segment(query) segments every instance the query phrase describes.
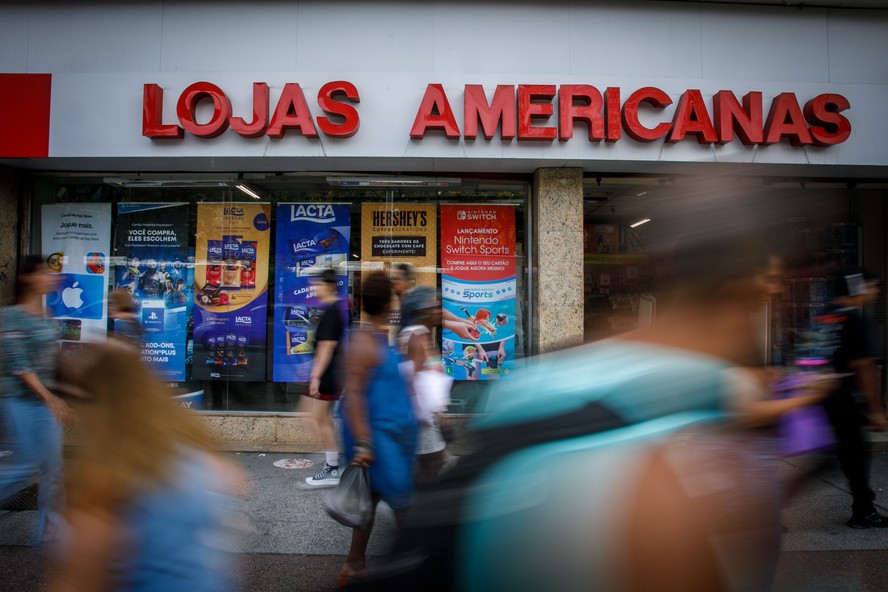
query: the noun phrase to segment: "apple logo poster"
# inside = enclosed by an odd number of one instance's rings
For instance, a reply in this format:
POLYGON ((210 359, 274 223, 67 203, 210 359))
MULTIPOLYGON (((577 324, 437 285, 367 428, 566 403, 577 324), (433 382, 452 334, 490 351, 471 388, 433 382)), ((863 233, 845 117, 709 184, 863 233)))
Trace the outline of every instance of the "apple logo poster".
POLYGON ((136 203, 122 203, 117 205, 117 217, 114 258, 114 283, 117 288, 130 292, 137 304, 142 328, 141 353, 143 361, 150 365, 162 380, 178 382, 187 380, 187 340, 189 319, 192 313, 194 274, 193 254, 189 254, 188 204, 136 203))
POLYGON ((55 292, 48 295, 46 301, 47 315, 58 320, 62 340, 67 343, 104 341, 107 329, 106 296, 108 281, 108 258, 110 246, 111 222, 111 203, 86 204, 47 204, 42 206, 42 251, 47 260, 48 270, 59 275, 55 292))

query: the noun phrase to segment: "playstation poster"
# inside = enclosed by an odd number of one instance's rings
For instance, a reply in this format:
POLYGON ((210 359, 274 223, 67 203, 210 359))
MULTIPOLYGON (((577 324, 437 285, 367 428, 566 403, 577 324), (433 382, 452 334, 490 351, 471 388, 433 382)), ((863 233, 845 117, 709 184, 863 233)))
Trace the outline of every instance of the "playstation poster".
POLYGON ((271 204, 250 202, 246 203, 198 203, 195 256, 194 301, 194 358, 192 379, 199 380, 265 381, 267 360, 266 339, 271 204))
POLYGON ((193 257, 189 257, 188 204, 138 203, 122 203, 117 205, 117 230, 115 246, 114 288, 128 291, 136 301, 141 331, 141 358, 153 368, 161 380, 175 382, 186 380, 188 322, 192 312, 194 275, 193 257))
POLYGON ((57 274, 56 290, 46 296, 46 314, 58 327, 63 349, 77 348, 77 343, 105 341, 107 331, 106 298, 109 274, 108 265, 111 229, 111 203, 66 203, 62 204, 46 204, 42 206, 42 248, 50 273, 57 274))
MULTIPOLYGON (((323 306, 312 289, 311 278, 325 269, 333 269, 338 277, 338 293, 343 302, 348 302, 348 279, 347 270, 349 250, 351 206, 347 204, 327 204, 286 203, 278 205, 276 212, 276 247, 273 364, 273 382, 309 382, 314 356, 314 332, 323 311, 323 306)), ((347 305, 340 308, 347 316, 347 305)))
POLYGON ((441 205, 440 210, 443 323, 442 350, 446 371, 457 380, 491 380, 504 378, 512 373, 515 361, 516 286, 516 235, 514 206, 505 205, 441 205))

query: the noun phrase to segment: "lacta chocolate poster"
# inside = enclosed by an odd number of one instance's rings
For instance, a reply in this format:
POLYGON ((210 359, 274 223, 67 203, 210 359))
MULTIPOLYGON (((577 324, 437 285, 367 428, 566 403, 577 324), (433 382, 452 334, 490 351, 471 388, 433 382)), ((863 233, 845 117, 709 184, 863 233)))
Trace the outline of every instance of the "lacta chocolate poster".
POLYGON ((457 380, 484 380, 499 379, 510 375, 514 367, 516 306, 516 236, 514 207, 506 205, 441 205, 441 250, 443 318, 442 351, 446 371, 457 380))
POLYGON ((194 296, 194 258, 189 256, 188 204, 136 203, 123 203, 117 205, 117 231, 115 243, 114 287, 130 292, 136 302, 138 319, 141 326, 141 355, 143 360, 151 366, 162 380, 173 382, 186 380, 188 322, 192 312, 194 296))
POLYGON ((47 267, 58 279, 54 292, 47 295, 46 300, 47 317, 52 318, 58 326, 63 349, 75 348, 77 342, 97 342, 106 340, 107 331, 106 298, 109 281, 109 261, 111 226, 111 203, 106 203, 66 204, 47 204, 42 206, 42 250, 47 259, 47 267))
MULTIPOLYGON (((273 382, 309 382, 314 358, 314 332, 324 308, 312 288, 311 278, 326 269, 333 269, 338 277, 338 295, 344 302, 348 302, 348 281, 347 268, 349 252, 351 206, 347 204, 278 204, 276 212, 276 245, 273 365, 273 382)), ((341 306, 342 313, 347 315, 347 306, 341 306)))
POLYGON ((194 359, 192 377, 197 380, 222 379, 241 381, 264 381, 266 376, 266 331, 269 248, 270 244, 270 205, 258 203, 227 203, 223 204, 198 204, 195 254, 194 313, 194 359))

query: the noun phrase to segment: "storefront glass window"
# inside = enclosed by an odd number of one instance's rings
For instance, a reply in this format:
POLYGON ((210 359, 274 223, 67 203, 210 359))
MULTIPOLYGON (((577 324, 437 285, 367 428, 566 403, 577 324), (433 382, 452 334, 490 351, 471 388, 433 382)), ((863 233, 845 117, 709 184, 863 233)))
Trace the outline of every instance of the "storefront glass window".
MULTIPOLYGON (((35 180, 31 214, 30 249, 51 258, 62 278, 58 294, 48 296, 47 308, 60 327, 66 350, 122 329, 107 316, 108 294, 115 289, 134 296, 143 357, 190 407, 208 410, 290 412, 305 389, 311 364, 315 304, 308 278, 328 267, 340 276, 340 294, 348 303, 349 321, 359 320, 361 274, 373 269, 393 270, 406 263, 413 276, 410 285, 427 285, 441 292, 447 313, 461 322, 439 329, 435 338, 455 379, 450 412, 483 412, 490 380, 509 379, 515 363, 527 354, 526 184, 518 181, 341 176, 235 175, 115 175, 100 177, 41 176, 35 180), (80 304, 70 291, 79 290, 80 304)), ((397 325, 397 309, 390 320, 397 325)))

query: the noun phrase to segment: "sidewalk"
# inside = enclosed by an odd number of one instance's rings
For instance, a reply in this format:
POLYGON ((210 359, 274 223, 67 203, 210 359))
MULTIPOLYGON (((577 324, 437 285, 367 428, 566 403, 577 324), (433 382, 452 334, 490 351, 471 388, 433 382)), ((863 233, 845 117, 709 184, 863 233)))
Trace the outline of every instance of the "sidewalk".
MULTIPOLYGON (((316 473, 323 462, 323 455, 253 452, 227 452, 227 456, 244 466, 254 477, 254 493, 242 507, 256 531, 246 538, 241 556, 241 589, 252 591, 335 591, 336 574, 349 545, 350 531, 328 518, 323 508, 323 492, 306 485, 303 479, 316 473), (287 458, 312 460, 313 466, 301 469, 278 468, 273 463, 287 458)), ((888 588, 888 530, 854 530, 843 525, 849 514, 850 495, 837 468, 831 468, 794 498, 785 510, 784 521, 789 530, 785 536, 776 592, 872 592, 888 588)), ((37 590, 45 574, 45 555, 32 545, 36 512, 0 512, 0 592, 37 590)), ((384 553, 395 532, 395 525, 390 511, 382 507, 369 550, 370 564, 384 553)), ((873 466, 873 483, 881 511, 888 514, 888 450, 875 452, 873 466)), ((782 469, 787 476, 800 473, 800 461, 784 461, 782 469)))

